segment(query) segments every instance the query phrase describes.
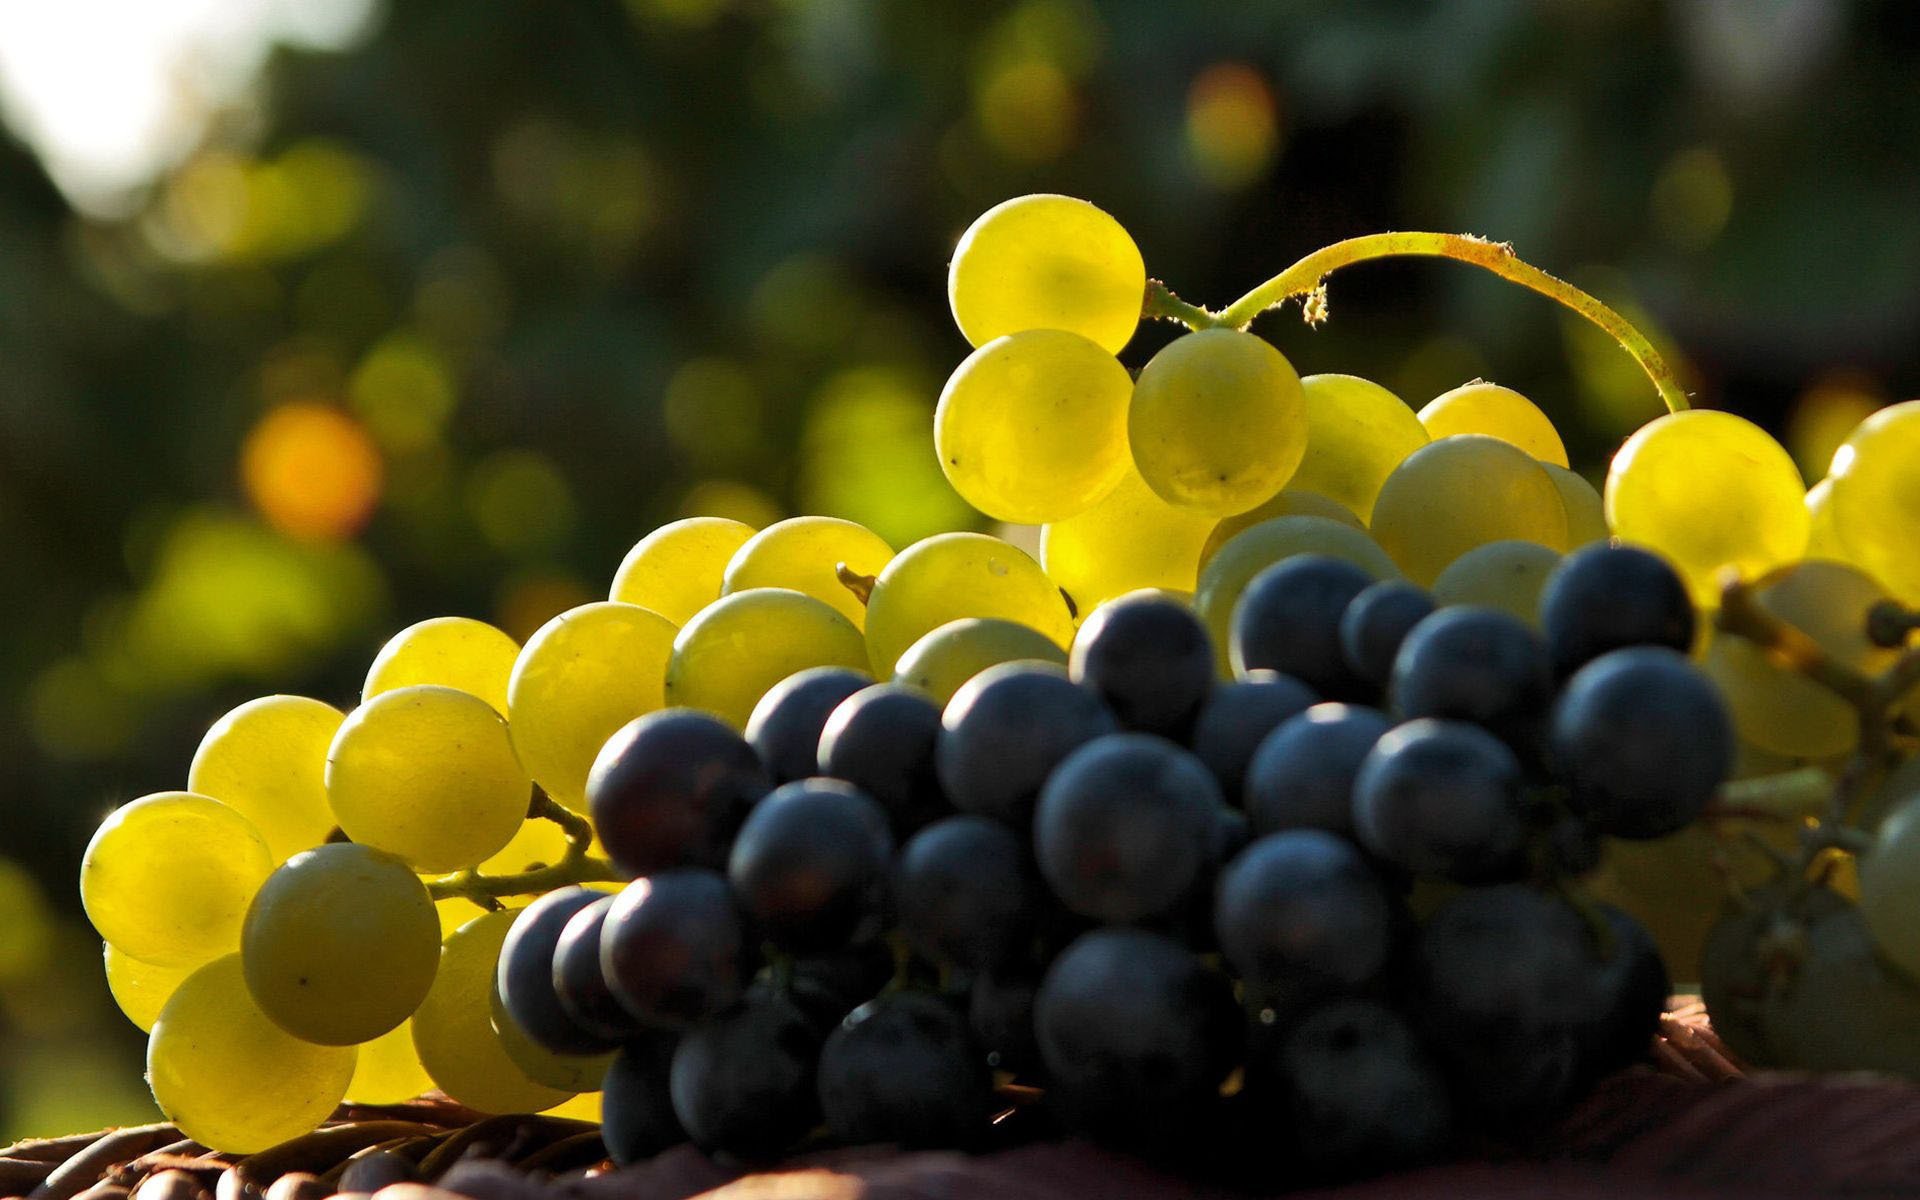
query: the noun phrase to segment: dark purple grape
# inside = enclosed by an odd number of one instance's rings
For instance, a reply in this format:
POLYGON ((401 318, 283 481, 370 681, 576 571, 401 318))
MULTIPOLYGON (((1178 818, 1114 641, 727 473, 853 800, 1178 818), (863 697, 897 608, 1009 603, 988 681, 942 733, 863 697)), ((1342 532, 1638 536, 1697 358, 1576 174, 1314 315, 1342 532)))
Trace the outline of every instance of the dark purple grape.
POLYGON ((1389 691, 1392 710, 1402 720, 1432 717, 1475 722, 1518 747, 1531 746, 1552 694, 1552 682, 1544 647, 1535 633, 1521 620, 1501 611, 1471 606, 1443 608, 1419 623, 1406 637, 1394 662, 1389 691))
POLYGON ((1597 543, 1574 550, 1559 563, 1545 581, 1540 598, 1541 624, 1553 671, 1563 678, 1608 651, 1636 645, 1664 646, 1684 653, 1690 649, 1695 635, 1695 611, 1686 584, 1663 558, 1637 547, 1597 543))
POLYGON ((1214 680, 1214 651, 1204 626, 1186 605, 1152 592, 1132 593, 1100 605, 1085 621, 1074 639, 1069 661, 1069 678, 1101 695, 1124 728, 1184 740, 1214 680))
POLYGON ((1518 878, 1526 868, 1527 821, 1521 803, 1522 770, 1509 746, 1477 726, 1457 721, 1423 719, 1400 726, 1383 735, 1361 765, 1354 787, 1354 824, 1361 843, 1378 858, 1417 874, 1433 875, 1463 883, 1490 883, 1518 878))
POLYGON ((1027 663, 1005 663, 978 674, 956 692, 943 714, 943 729, 936 752, 937 773, 948 796, 959 809, 1000 820, 1020 830, 1026 830, 1037 794, 1057 765, 1078 746, 1119 728, 1113 714, 1096 694, 1073 684, 1059 668, 1027 663))
POLYGON ((1297 829, 1260 837, 1226 867, 1218 882, 1214 921, 1219 947, 1250 991, 1264 1002, 1276 1001, 1286 1010, 1296 1010, 1304 1001, 1365 991, 1383 980, 1395 948, 1396 910, 1387 892, 1358 849, 1344 839, 1319 829, 1297 829))
POLYGON ((600 933, 601 970, 614 996, 629 1013, 647 1025, 680 1029, 724 1011, 738 1001, 750 972, 750 951, 744 923, 725 878, 705 868, 683 868, 660 872, 630 882, 613 901, 600 933))
POLYGON ((984 1055, 971 1039, 965 1018, 951 1002, 925 992, 897 991, 874 1000, 853 1011, 827 1039, 818 1066, 818 1095, 827 1125, 837 1139, 850 1144, 888 1143, 906 1148, 968 1148, 986 1133, 993 1098, 991 1074, 984 1055))
POLYGON ((1249 765, 1243 789, 1243 803, 1255 830, 1261 834, 1296 828, 1318 828, 1352 837, 1353 785, 1361 763, 1393 722, 1374 708, 1323 702, 1287 720, 1261 743, 1249 765))
POLYGON ((936 822, 917 833, 902 848, 893 872, 896 924, 915 950, 933 961, 969 971, 985 970, 1005 962, 1026 948, 1033 938, 1040 889, 1021 838, 1001 823, 971 814, 958 814, 936 822))
POLYGON ((1296 554, 1254 575, 1234 607, 1228 655, 1236 675, 1255 669, 1274 669, 1297 679, 1326 697, 1337 699, 1369 698, 1370 686, 1352 670, 1343 656, 1339 634, 1343 614, 1356 596, 1374 582, 1373 576, 1353 563, 1326 554, 1296 554))
POLYGON ((1640 922, 1613 905, 1595 902, 1594 907, 1608 922, 1606 945, 1595 945, 1594 980, 1595 1012, 1582 1035, 1586 1074, 1595 1080, 1648 1058, 1673 986, 1666 965, 1652 936, 1640 922))
POLYGON ((624 1044, 609 1066, 601 1088, 601 1136, 609 1157, 620 1167, 636 1165, 688 1139, 673 1109, 671 1090, 671 1064, 677 1041, 672 1035, 659 1034, 637 1039, 624 1044))
POLYGON ((735 731, 711 715, 688 709, 668 709, 638 718, 617 731, 601 749, 587 781, 586 794, 595 828, 613 863, 632 876, 684 865, 716 867, 724 864, 727 847, 748 810, 771 789, 773 783, 755 752, 735 731))
POLYGON ((1392 664, 1405 638, 1415 625, 1435 611, 1436 604, 1429 592, 1405 580, 1382 580, 1363 589, 1348 605, 1340 620, 1339 637, 1341 655, 1356 676, 1376 688, 1384 689, 1390 679, 1392 664))
POLYGON ((789 999, 769 989, 750 989, 743 1006, 682 1036, 673 1056, 669 1080, 674 1112, 690 1139, 701 1149, 748 1162, 764 1162, 778 1158, 814 1127, 819 1119, 816 1066, 826 1032, 789 999))
POLYGON ((767 691, 753 708, 744 734, 777 784, 819 775, 818 750, 824 726, 840 703, 874 682, 865 672, 839 667, 815 667, 793 674, 767 691))
POLYGON ((600 893, 596 899, 579 909, 565 924, 557 941, 551 966, 553 987, 562 1009, 576 1024, 605 1039, 620 1041, 639 1035, 643 1027, 614 996, 602 968, 601 939, 607 917, 616 897, 600 893))
POLYGON ((882 683, 863 688, 841 703, 829 717, 819 737, 818 760, 821 774, 845 780, 874 797, 887 811, 897 838, 904 838, 953 808, 941 788, 935 768, 935 753, 941 730, 941 709, 921 691, 903 684, 882 683))
POLYGON ((819 778, 784 784, 756 806, 741 829, 728 861, 728 879, 740 904, 761 936, 786 952, 803 954, 830 952, 873 930, 885 895, 892 843, 885 813, 870 797, 841 781, 819 778))
POLYGON ((1237 805, 1242 802, 1245 772, 1258 745, 1282 723, 1316 703, 1318 697, 1303 683, 1274 671, 1252 671, 1240 680, 1215 685, 1197 716, 1189 744, 1194 753, 1213 774, 1226 800, 1237 805))
POLYGON ((562 933, 574 916, 593 903, 606 898, 605 893, 577 886, 552 891, 532 902, 516 916, 503 943, 497 969, 496 986, 508 1017, 536 1044, 559 1055, 598 1055, 614 1050, 619 1040, 589 1030, 566 1012, 555 990, 555 954, 562 933))

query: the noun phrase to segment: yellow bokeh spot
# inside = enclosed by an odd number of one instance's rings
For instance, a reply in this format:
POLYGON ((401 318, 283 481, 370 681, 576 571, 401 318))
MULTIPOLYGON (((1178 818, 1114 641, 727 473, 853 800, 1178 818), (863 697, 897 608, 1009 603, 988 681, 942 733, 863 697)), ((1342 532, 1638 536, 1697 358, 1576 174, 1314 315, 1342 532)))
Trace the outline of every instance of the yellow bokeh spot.
POLYGON ((172 175, 151 232, 162 251, 189 261, 220 259, 238 262, 269 262, 303 255, 339 240, 358 225, 370 203, 373 182, 367 165, 343 145, 323 139, 309 139, 294 144, 274 159, 253 160, 215 149, 200 154, 172 175))
POLYGON ((365 429, 349 415, 329 405, 296 401, 273 408, 248 434, 241 452, 241 480, 252 505, 273 528, 298 539, 339 540, 356 534, 372 515, 380 496, 383 474, 382 458, 365 429))
POLYGON ((1722 232, 1730 216, 1733 200, 1732 182, 1723 158, 1713 149, 1698 147, 1677 152, 1663 167, 1654 184, 1649 203, 1654 224, 1671 243, 1682 249, 1699 249, 1711 243, 1722 232))
POLYGON ((550 460, 532 451, 510 450, 494 454, 475 466, 467 482, 467 504, 476 526, 490 543, 504 552, 515 553, 551 547, 572 531, 576 513, 571 487, 550 460))
POLYGON ((1056 160, 1072 145, 1078 124, 1078 97, 1066 76, 1055 64, 1038 58, 993 65, 981 73, 975 86, 975 109, 979 128, 986 141, 1005 158, 1021 164, 1039 164, 1056 160))
POLYGON ((784 518, 787 514, 779 502, 763 490, 739 481, 717 479, 698 482, 682 497, 675 518, 702 516, 719 517, 737 521, 756 529, 762 528, 784 518))
POLYGON ((1835 371, 1816 380, 1798 399, 1789 417, 1785 432, 1786 445, 1806 479, 1817 481, 1826 475, 1835 453, 1858 424, 1885 404, 1887 399, 1870 376, 1854 371, 1835 371))
POLYGON ((27 980, 41 973, 49 961, 53 938, 53 916, 37 883, 20 864, 0 857, 0 986, 27 980))
POLYGON ((509 579, 499 590, 494 623, 515 640, 523 643, 555 616, 568 610, 602 598, 570 575, 534 574, 509 579))
POLYGON ((1195 79, 1188 93, 1186 121, 1187 146, 1200 173, 1221 189, 1237 189, 1254 181, 1269 168, 1278 146, 1280 132, 1276 101, 1267 80, 1252 68, 1242 63, 1219 63, 1205 69, 1195 79))
POLYGON ((131 735, 137 721, 137 712, 129 697, 110 682, 96 665, 81 657, 68 657, 49 665, 34 681, 28 693, 28 718, 34 740, 43 751, 56 758, 91 759, 108 756, 119 750, 131 735))
POLYGON ((657 171, 639 144, 620 137, 593 134, 550 119, 530 118, 509 126, 494 144, 493 173, 496 190, 517 214, 552 237, 579 247, 595 265, 609 270, 622 265, 658 220, 657 171))
POLYGON ((417 450, 436 442, 456 404, 456 392, 451 370, 443 356, 423 340, 408 333, 394 333, 375 345, 357 366, 347 386, 351 407, 382 446, 395 453, 417 450))
POLYGON ((803 510, 842 517, 865 525, 893 545, 902 547, 933 533, 973 527, 978 519, 946 480, 925 434, 932 421, 931 382, 893 367, 869 366, 846 369, 825 380, 810 410, 800 446, 798 498, 803 510))
POLYGON ((858 283, 844 264, 826 255, 803 253, 779 261, 758 280, 748 299, 747 314, 756 334, 798 350, 838 351, 856 331, 864 308, 858 283))
POLYGON ((751 457, 762 447, 763 400, 753 376, 743 364, 727 358, 697 358, 682 365, 670 378, 663 397, 663 415, 669 439, 679 451, 697 464, 732 467, 751 457))
POLYGON ((627 0, 628 11, 639 22, 654 22, 691 29, 704 28, 714 22, 731 4, 731 0, 627 0))

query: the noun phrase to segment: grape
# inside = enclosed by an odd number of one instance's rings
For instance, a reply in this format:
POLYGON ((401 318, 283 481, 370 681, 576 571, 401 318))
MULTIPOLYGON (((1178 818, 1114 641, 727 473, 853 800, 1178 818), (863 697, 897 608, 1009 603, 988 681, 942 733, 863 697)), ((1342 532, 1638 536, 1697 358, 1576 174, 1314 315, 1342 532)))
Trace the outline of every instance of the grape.
POLYGON ((367 846, 340 842, 297 853, 267 878, 253 899, 242 929, 242 960, 247 984, 259 1008, 281 1027, 305 1041, 326 1045, 351 1045, 377 1038, 407 1019, 427 993, 438 965, 440 941, 438 920, 426 887, 401 859, 367 846))
POLYGON ((1540 622, 1556 676, 1564 677, 1606 651, 1636 645, 1662 645, 1684 653, 1692 647, 1695 633, 1694 609, 1684 583, 1663 558, 1637 547, 1600 544, 1579 549, 1568 555, 1546 580, 1539 601, 1540 622))
POLYGON ((691 517, 659 527, 636 544, 623 559, 612 582, 608 599, 649 609, 679 627, 720 596, 724 573, 732 557, 754 534, 752 527, 737 521, 715 517, 691 517))
POLYGON ((144 1032, 149 1032, 167 1000, 192 971, 192 967, 168 967, 147 963, 134 958, 109 942, 103 945, 105 977, 113 999, 130 1021, 144 1032))
POLYGON ((1040 869, 1055 894, 1071 911, 1105 922, 1122 923, 1165 914, 1186 896, 1208 863, 1214 811, 1222 803, 1217 786, 1201 762, 1172 743, 1149 734, 1125 733, 1096 738, 1067 756, 1045 781, 1034 817, 1034 846, 1040 869))
POLYGON ((898 927, 914 950, 935 962, 970 971, 983 971, 1002 965, 1024 950, 1034 931, 1039 896, 1021 837, 1000 823, 974 814, 945 817, 921 830, 904 843, 894 870, 894 905, 898 927))
POLYGON ((1151 593, 1134 593, 1104 604, 1089 616, 1077 634, 1069 659, 1069 678, 1102 696, 1124 727, 1174 738, 1184 738, 1213 681, 1213 651, 1206 632, 1188 606, 1151 593))
POLYGON ((1231 672, 1228 656, 1232 612, 1249 582, 1265 568, 1297 554, 1311 553, 1327 555, 1354 563, 1376 579, 1399 578, 1400 570, 1367 533, 1330 519, 1308 516, 1280 517, 1247 529, 1229 540, 1201 570, 1194 598, 1194 608, 1206 626, 1215 648, 1217 670, 1224 676, 1231 672))
POLYGON ((898 659, 893 681, 929 696, 943 707, 964 684, 988 668, 1005 662, 1050 663, 1066 668, 1069 660, 1068 652, 1044 634, 1011 621, 989 618, 965 618, 944 624, 919 639, 898 659))
POLYGON ((948 480, 967 503, 996 520, 1033 524, 1064 520, 1087 510, 1116 487, 1128 464, 1127 419, 1133 384, 1127 372, 1110 352, 1076 332, 1036 327, 982 343, 953 373, 941 394, 934 420, 935 449, 948 480))
POLYGON ((1362 681, 1384 690, 1389 680, 1393 662, 1408 633, 1436 609, 1434 597, 1424 589, 1402 580, 1383 580, 1369 585, 1352 600, 1342 615, 1339 630, 1340 650, 1350 670, 1362 681))
POLYGON ((605 896, 581 885, 550 891, 518 911, 501 944, 493 989, 512 1025, 538 1046, 552 1053, 583 1056, 603 1054, 616 1048, 617 1040, 589 1029, 567 1013, 555 988, 555 954, 560 936, 574 916, 605 896))
POLYGON ((1410 722, 1385 733, 1364 760, 1354 783, 1354 825, 1363 845, 1380 858, 1411 871, 1466 883, 1489 883, 1517 877, 1525 868, 1526 827, 1520 804, 1521 768, 1507 746, 1475 725, 1429 718, 1410 722))
POLYGON ((1321 374, 1302 378, 1309 432, 1306 452, 1288 487, 1332 498, 1363 522, 1368 521, 1381 485, 1399 463, 1430 440, 1430 434, 1414 411, 1399 397, 1377 383, 1351 375, 1321 374))
POLYGON ((1509 388, 1477 380, 1440 395, 1419 410, 1418 418, 1432 440, 1463 434, 1487 435, 1510 443, 1540 462, 1564 469, 1570 466, 1565 447, 1550 418, 1525 396, 1509 388))
POLYGON ((1552 708, 1549 732, 1550 755, 1568 790, 1568 804, 1604 832, 1619 837, 1646 839, 1671 833, 1695 820, 1730 773, 1733 755, 1733 731, 1722 700, 1710 681, 1680 653, 1665 647, 1633 647, 1602 654, 1575 673, 1552 708))
POLYGON ((265 840, 276 863, 325 840, 334 824, 325 789, 324 773, 329 746, 345 717, 337 708, 305 697, 280 695, 258 698, 231 710, 211 727, 198 746, 189 769, 187 790, 219 801, 246 817, 265 840))
POLYGON ((1804 937, 1805 955, 1790 985, 1762 996, 1761 1025, 1771 1048, 1782 1064, 1814 1071, 1880 1071, 1920 1080, 1920 987, 1882 961, 1860 911, 1844 905, 1808 922, 1804 937))
POLYGON ((1533 630, 1513 616, 1490 609, 1459 607, 1441 610, 1419 623, 1408 635, 1396 657, 1388 689, 1394 711, 1400 718, 1439 717, 1476 722, 1524 747, 1551 698, 1552 684, 1545 647, 1533 630))
POLYGON ((1352 837, 1353 786, 1362 761, 1393 723, 1375 708, 1323 702, 1285 721, 1258 745, 1246 773, 1243 804, 1255 832, 1265 835, 1287 829, 1315 828, 1352 837))
POLYGON ((1178 591, 1194 590, 1201 550, 1215 528, 1214 517, 1163 501, 1143 480, 1128 455, 1119 482, 1104 497, 1077 515, 1043 526, 1038 556, 1047 575, 1085 611, 1126 592, 1152 587, 1178 591))
POLYGON ((1851 552, 1851 559, 1886 586, 1906 605, 1920 605, 1920 563, 1916 563, 1912 548, 1920 542, 1920 480, 1912 466, 1920 457, 1920 402, 1910 401, 1882 409, 1865 419, 1836 451, 1830 471, 1832 524, 1835 535, 1851 552))
POLYGON ((1482 434, 1461 434, 1441 438, 1415 451, 1387 478, 1377 500, 1369 530, 1390 557, 1413 580, 1429 588, 1449 563, 1474 547, 1497 540, 1524 540, 1564 551, 1568 541, 1568 525, 1559 490, 1538 462, 1511 444, 1482 434))
POLYGON ((817 667, 801 671, 775 685, 756 704, 746 724, 746 738, 768 768, 776 784, 819 774, 818 749, 825 722, 842 702, 874 681, 864 671, 839 667, 817 667))
POLYGON ((594 763, 585 788, 593 823, 612 862, 631 875, 642 875, 681 864, 717 866, 725 861, 726 849, 748 810, 772 788, 772 781, 761 761, 741 735, 715 717, 689 709, 671 709, 636 719, 609 738, 594 763))
POLYGON ((504 716, 508 710, 508 682, 522 647, 504 632, 484 622, 462 617, 439 617, 415 623, 390 638, 372 661, 362 692, 362 701, 400 687, 423 684, 453 687, 484 699, 504 716))
POLYGON ((503 849, 519 830, 528 810, 532 785, 518 758, 506 724, 488 703, 466 692, 433 685, 416 685, 385 692, 359 707, 342 724, 327 758, 326 781, 329 800, 338 824, 351 840, 392 853, 420 872, 446 872, 472 866, 503 849))
POLYGON ((503 849, 483 861, 478 869, 485 874, 516 874, 556 864, 565 856, 568 844, 565 830, 558 823, 542 818, 529 818, 521 823, 519 830, 503 849))
POLYGON ((556 801, 577 812, 584 812, 587 775, 601 747, 614 732, 633 719, 664 707, 669 658, 675 651, 677 630, 663 616, 632 605, 609 601, 577 606, 551 619, 530 638, 515 665, 509 687, 509 719, 514 745, 529 775, 556 801))
POLYGON ((1509 540, 1490 542, 1467 551, 1446 567, 1434 581, 1432 595, 1439 606, 1470 605, 1502 611, 1536 628, 1540 625, 1539 597, 1546 580, 1563 559, 1557 551, 1532 542, 1509 540))
POLYGON ((1835 525, 1831 500, 1833 480, 1825 477, 1808 490, 1805 501, 1810 521, 1808 543, 1804 554, 1807 559, 1823 559, 1842 562, 1854 562, 1855 556, 1835 525))
POLYGON ((1151 489, 1169 502, 1224 518, 1257 506, 1285 486, 1301 462, 1308 440, 1306 403, 1298 376, 1283 355, 1267 342, 1247 332, 1216 328, 1184 334, 1158 352, 1139 373, 1128 415, 1128 434, 1136 467, 1151 489))
POLYGON ((935 768, 935 753, 941 726, 941 709, 916 688, 886 682, 865 687, 840 704, 828 718, 822 730, 817 755, 820 773, 846 781, 876 799, 886 810, 896 837, 904 837, 952 809, 941 788, 935 768))
POLYGON ((778 682, 812 666, 836 666, 861 671, 867 664, 866 645, 858 629, 826 603, 789 589, 756 588, 727 595, 691 620, 675 637, 665 679, 665 693, 668 704, 705 710, 742 730, 760 698, 778 682))
POLYGON ((948 1001, 929 994, 902 991, 886 995, 860 1006, 831 1033, 822 1049, 818 1071, 818 1092, 825 1121, 835 1137, 847 1144, 891 1143, 906 1148, 963 1148, 978 1140, 985 1128, 993 1099, 992 1080, 983 1054, 973 1045, 965 1019, 948 1001))
POLYGON ((876 534, 855 522, 823 516, 803 516, 775 522, 746 541, 727 563, 720 594, 730 594, 754 588, 783 588, 795 590, 831 605, 858 628, 864 627, 865 605, 840 580, 837 573, 841 565, 860 575, 877 575, 895 555, 891 546, 876 534))
POLYGON ((683 1036, 673 1055, 670 1077, 671 1098, 677 1118, 693 1142, 703 1150, 752 1162, 775 1159, 815 1125, 819 1117, 816 1064, 824 1038, 820 1029, 790 999, 764 989, 753 990, 742 1007, 683 1036))
POLYGON ((1197 714, 1190 742, 1192 750, 1213 775, 1224 797, 1232 803, 1242 803, 1245 775, 1258 746, 1285 721, 1314 704, 1318 698, 1303 683, 1274 671, 1254 670, 1240 680, 1216 685, 1197 714))
POLYGON ((1088 202, 1061 195, 1035 194, 1010 199, 987 210, 964 233, 954 251, 948 278, 948 297, 957 326, 971 344, 978 347, 1000 336, 1030 329, 1072 330, 1115 354, 1127 344, 1140 320, 1146 289, 1145 265, 1131 237, 1113 217, 1088 202))
POLYGON ((619 1166, 636 1166, 687 1139, 674 1112, 671 1089, 671 1062, 677 1043, 672 1037, 656 1036, 629 1042, 614 1058, 606 1073, 602 1094, 601 1135, 611 1159, 619 1166))
POLYGON ((957 692, 943 713, 943 730, 936 748, 936 771, 944 789, 956 807, 1025 828, 1035 799, 1055 767, 1078 746, 1118 729, 1114 716, 1096 694, 1076 686, 1057 668, 1008 662, 977 675, 957 692))
POLYGON ((640 1024, 615 997, 603 969, 602 936, 606 919, 617 897, 601 894, 575 912, 562 928, 554 949, 551 967, 553 989, 564 1014, 588 1033, 610 1041, 619 1042, 640 1032, 640 1024))
POLYGON ((1920 921, 1913 910, 1920 897, 1920 799, 1909 799, 1888 813, 1875 833, 1871 849, 1859 858, 1860 912, 1880 951, 1889 962, 1911 975, 1920 976, 1920 921))
POLYGON ((600 970, 615 999, 632 1015, 653 1028, 689 1025, 723 1012, 739 999, 748 973, 749 946, 743 921, 724 877, 703 868, 681 868, 659 872, 632 882, 612 901, 600 933, 600 970))
POLYGON ((1248 583, 1233 611, 1228 655, 1236 675, 1255 669, 1273 669, 1296 678, 1324 696, 1343 699, 1360 697, 1368 689, 1347 665, 1340 649, 1339 626, 1348 604, 1375 580, 1366 570, 1346 560, 1325 554, 1299 554, 1264 569, 1248 583))
POLYGON ((1295 829, 1261 836, 1237 856, 1219 876, 1213 925, 1222 951, 1244 983, 1269 1004, 1279 1000, 1288 1009, 1330 995, 1362 992, 1383 980, 1394 946, 1395 912, 1385 889, 1357 849, 1345 839, 1319 829, 1295 829))
POLYGON ((534 1040, 511 1017, 501 996, 499 974, 497 970, 488 996, 490 1023, 508 1057, 526 1078, 542 1085, 570 1093, 598 1091, 613 1058, 613 1051, 580 1055, 557 1053, 534 1040))
POLYGON ((1540 464, 1559 491, 1567 520, 1568 535, 1566 544, 1570 550, 1598 542, 1607 542, 1610 536, 1601 493, 1583 477, 1566 468, 1546 461, 1540 464))
POLYGON ((246 818, 215 800, 183 792, 163 792, 136 799, 108 816, 92 836, 81 863, 80 892, 86 914, 102 938, 133 958, 162 967, 194 967, 238 949, 246 907, 274 867, 267 844, 246 818))
POLYGON ((457 1102, 486 1113, 537 1112, 567 1100, 567 1093, 532 1081, 512 1060, 492 1019, 491 997, 503 944, 519 913, 512 910, 489 911, 465 924, 443 941, 439 968, 429 992, 412 1019, 415 1048, 420 1062, 436 1086, 457 1102))
POLYGON ((1718 607, 1718 571, 1730 565, 1746 578, 1798 557, 1805 548, 1811 520, 1804 505, 1804 484, 1789 454, 1763 430, 1734 414, 1704 409, 1665 414, 1639 429, 1614 456, 1603 492, 1607 522, 1617 538, 1653 549, 1675 566, 1702 607, 1718 607))
POLYGON ((1610 904, 1598 903, 1594 907, 1606 920, 1609 945, 1594 955, 1593 993, 1596 1007, 1580 1031, 1587 1078, 1595 1080, 1648 1058, 1672 989, 1672 981, 1650 933, 1634 918, 1610 904))
POLYGON ((997 538, 975 533, 948 533, 921 540, 900 553, 877 578, 868 602, 866 641, 873 672, 878 677, 898 677, 895 666, 918 639, 949 622, 968 617, 997 618, 1027 626, 1062 648, 1071 642, 1075 625, 1063 597, 1037 564, 1021 550, 997 538))
POLYGON ((414 1045, 412 1021, 408 1020, 384 1034, 359 1046, 353 1075, 345 1093, 345 1103, 363 1105, 392 1105, 414 1099, 433 1089, 434 1085, 421 1063, 414 1045))
POLYGON ((753 809, 732 847, 726 872, 741 905, 762 936, 790 953, 817 953, 839 949, 868 931, 885 894, 887 870, 893 849, 884 811, 869 797, 839 780, 815 779, 784 784, 753 809))
POLYGON ((999 1070, 1023 1072, 1038 1064, 1038 1048, 1035 1038, 1033 1017, 1038 981, 1017 971, 1004 972, 985 971, 975 975, 968 991, 968 1023, 977 1044, 986 1051, 987 1063, 999 1070))
MULTIPOLYGON (((1365 524, 1341 503, 1314 492, 1288 487, 1258 506, 1245 512, 1219 520, 1212 528, 1199 555, 1198 566, 1203 568, 1228 541, 1241 532, 1254 526, 1280 517, 1301 515, 1325 518, 1364 532, 1365 524)), ((1189 580, 1189 590, 1195 581, 1189 580)))

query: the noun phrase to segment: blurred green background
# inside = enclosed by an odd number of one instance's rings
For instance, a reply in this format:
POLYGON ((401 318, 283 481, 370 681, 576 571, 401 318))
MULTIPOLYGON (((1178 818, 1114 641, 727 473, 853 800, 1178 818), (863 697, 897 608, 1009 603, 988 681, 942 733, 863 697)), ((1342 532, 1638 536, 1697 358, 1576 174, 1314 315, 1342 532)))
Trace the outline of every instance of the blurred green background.
MULTIPOLYGON (((698 512, 763 522, 805 510, 862 520, 896 543, 981 521, 946 488, 930 448, 930 412, 945 374, 967 349, 944 310, 944 257, 972 216, 1014 193, 1062 190, 1100 203, 1132 230, 1152 272, 1193 301, 1219 305, 1320 243, 1389 227, 1464 230, 1496 237, 1650 323, 1703 403, 1740 410, 1782 432, 1811 475, 1860 414, 1920 390, 1920 12, 1911 0, 1382 0, 1337 4, 1265 0, 570 0, 565 5, 408 0, 77 0, 0 8, 0 410, 0 1141, 146 1117, 140 1035, 113 1010, 73 884, 80 850, 103 812, 144 792, 183 786, 191 750, 210 721, 250 695, 289 690, 348 704, 384 635, 428 614, 477 615, 522 638, 561 608, 600 595, 623 550, 658 522, 698 512)), ((1520 387, 1553 414, 1589 475, 1656 402, 1627 359, 1530 296, 1456 266, 1374 265, 1335 279, 1330 324, 1310 331, 1289 311, 1262 325, 1301 370, 1369 374, 1416 404, 1476 375, 1520 387)), ((1135 366, 1172 332, 1145 330, 1124 357, 1135 366)))

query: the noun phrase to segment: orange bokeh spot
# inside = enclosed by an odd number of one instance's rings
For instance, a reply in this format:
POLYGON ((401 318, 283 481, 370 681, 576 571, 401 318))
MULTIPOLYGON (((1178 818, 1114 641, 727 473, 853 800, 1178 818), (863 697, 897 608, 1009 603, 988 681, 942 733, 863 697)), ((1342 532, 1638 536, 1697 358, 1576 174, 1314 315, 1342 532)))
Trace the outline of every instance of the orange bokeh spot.
POLYGON ((292 402, 273 408, 250 431, 241 450, 242 483, 253 506, 272 527, 291 537, 319 540, 341 540, 356 534, 369 520, 380 498, 384 472, 381 457, 371 437, 357 421, 337 408, 320 403, 292 402))

